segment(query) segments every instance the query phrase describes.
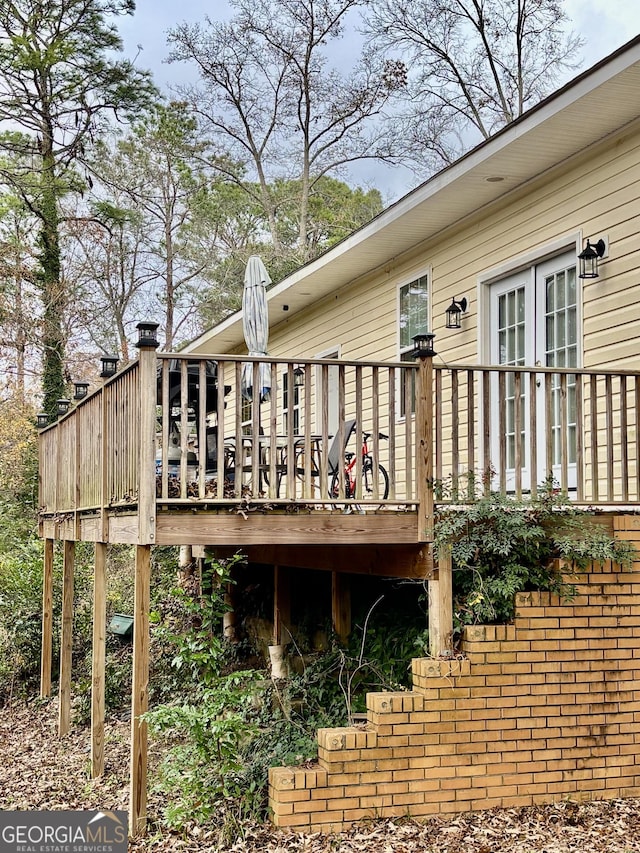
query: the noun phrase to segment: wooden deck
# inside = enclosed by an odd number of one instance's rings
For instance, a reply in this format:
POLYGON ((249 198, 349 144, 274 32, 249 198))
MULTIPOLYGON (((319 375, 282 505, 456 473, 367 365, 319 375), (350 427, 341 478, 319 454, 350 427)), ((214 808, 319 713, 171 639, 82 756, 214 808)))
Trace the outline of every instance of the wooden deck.
POLYGON ((516 495, 535 494, 546 477, 580 505, 640 505, 640 374, 632 371, 606 372, 543 368, 424 365, 424 378, 419 364, 267 359, 271 393, 259 389, 259 362, 245 357, 215 356, 205 359, 148 351, 40 434, 40 512, 42 536, 51 539, 138 544, 256 545, 418 545, 430 540, 434 504, 467 502, 470 494, 492 489, 516 495), (242 384, 242 366, 252 364, 253 382, 248 395, 242 384), (360 452, 366 434, 368 454, 360 452), (339 424, 332 432, 330 416, 339 424))

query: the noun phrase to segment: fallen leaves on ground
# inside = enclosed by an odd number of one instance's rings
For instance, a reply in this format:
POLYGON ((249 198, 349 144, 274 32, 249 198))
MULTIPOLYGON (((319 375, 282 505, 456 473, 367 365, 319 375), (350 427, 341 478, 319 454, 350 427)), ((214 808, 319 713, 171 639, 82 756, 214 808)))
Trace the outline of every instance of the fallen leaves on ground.
MULTIPOLYGON (((271 824, 243 826, 235 839, 221 845, 215 832, 194 826, 179 834, 161 830, 162 798, 151 793, 148 806, 150 830, 147 838, 130 843, 130 850, 139 853, 203 853, 210 850, 231 853, 640 853, 640 799, 597 801, 579 804, 568 800, 540 807, 478 811, 449 818, 434 818, 422 823, 406 820, 384 820, 358 825, 339 835, 301 834, 276 830, 271 824)), ((90 779, 90 728, 75 726, 67 737, 58 740, 56 701, 33 701, 27 705, 15 703, 0 714, 0 809, 43 810, 72 809, 128 809, 129 722, 114 719, 105 725, 105 773, 100 779, 90 779)), ((152 743, 151 763, 158 760, 152 743)))

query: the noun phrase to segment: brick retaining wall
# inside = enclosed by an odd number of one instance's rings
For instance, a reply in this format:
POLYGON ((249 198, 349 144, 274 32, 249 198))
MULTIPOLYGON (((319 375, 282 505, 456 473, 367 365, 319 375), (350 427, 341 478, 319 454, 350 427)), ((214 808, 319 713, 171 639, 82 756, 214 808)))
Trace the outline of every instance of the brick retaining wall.
MULTIPOLYGON (((640 663, 635 652, 640 642, 640 562, 625 573, 612 566, 596 567, 578 586, 578 597, 567 603, 548 593, 520 593, 513 626, 473 626, 464 635, 465 660, 414 659, 412 692, 374 693, 367 695, 368 722, 363 728, 320 729, 318 766, 312 769, 272 768, 269 775, 270 804, 275 824, 307 831, 337 831, 363 818, 412 816, 419 817, 494 807, 523 806, 565 798, 581 799, 640 796, 640 772, 635 769, 640 745, 640 663)), ((615 535, 634 540, 640 551, 640 517, 624 516, 614 519, 615 535)))

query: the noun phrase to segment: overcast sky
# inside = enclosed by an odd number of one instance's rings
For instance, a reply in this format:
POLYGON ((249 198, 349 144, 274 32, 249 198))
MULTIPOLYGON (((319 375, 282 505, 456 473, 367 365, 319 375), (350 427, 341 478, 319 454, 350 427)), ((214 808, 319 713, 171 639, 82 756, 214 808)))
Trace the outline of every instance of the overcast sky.
MULTIPOLYGON (((124 41, 126 56, 133 57, 138 51, 138 44, 142 49, 136 62, 139 66, 151 69, 158 86, 166 93, 173 84, 193 78, 193 71, 184 63, 167 64, 166 60, 169 50, 166 39, 167 31, 178 23, 203 21, 206 15, 213 19, 220 19, 231 14, 226 0, 136 0, 135 16, 118 19, 118 27, 124 41)), ((640 0, 565 0, 565 8, 572 22, 572 28, 585 39, 581 71, 586 69, 638 34, 640 30, 640 0)), ((380 189, 388 202, 409 191, 416 183, 415 179, 400 170, 389 169, 367 163, 351 171, 351 182, 359 182, 366 186, 375 186, 380 189)))

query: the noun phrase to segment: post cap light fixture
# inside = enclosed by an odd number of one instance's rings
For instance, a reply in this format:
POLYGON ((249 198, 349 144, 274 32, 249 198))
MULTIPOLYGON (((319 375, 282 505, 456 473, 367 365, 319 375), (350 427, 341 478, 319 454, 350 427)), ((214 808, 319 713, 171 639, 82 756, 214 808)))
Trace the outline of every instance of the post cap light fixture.
POLYGON ((136 345, 138 348, 143 347, 150 347, 157 348, 159 345, 156 334, 159 324, 151 321, 142 321, 137 324, 138 334, 139 336, 136 345))
POLYGON ((435 333, 424 333, 413 336, 414 347, 410 354, 416 359, 426 357, 432 357, 436 355, 435 351, 433 348, 433 341, 435 337, 435 333))
POLYGON ((451 304, 446 311, 446 323, 445 325, 447 329, 461 329, 461 315, 466 312, 468 304, 467 299, 464 297, 459 300, 453 299, 451 304))
POLYGON ((85 398, 88 393, 89 383, 84 381, 75 381, 74 384, 74 393, 73 400, 77 402, 85 398))
POLYGON ((36 419, 36 425, 38 430, 43 429, 48 426, 49 422, 49 416, 47 412, 42 412, 37 414, 36 419))
POLYGON ((594 279, 599 277, 598 266, 599 259, 603 257, 606 249, 606 244, 604 240, 600 239, 595 243, 591 243, 589 238, 587 238, 586 245, 583 251, 578 255, 579 265, 579 278, 584 279, 594 279))
POLYGON ((104 379, 110 378, 116 374, 119 359, 118 356, 108 355, 101 356, 102 369, 101 370, 100 377, 104 379))
POLYGON ((62 417, 68 412, 70 405, 70 400, 66 399, 58 399, 56 402, 56 410, 58 417, 62 417))

